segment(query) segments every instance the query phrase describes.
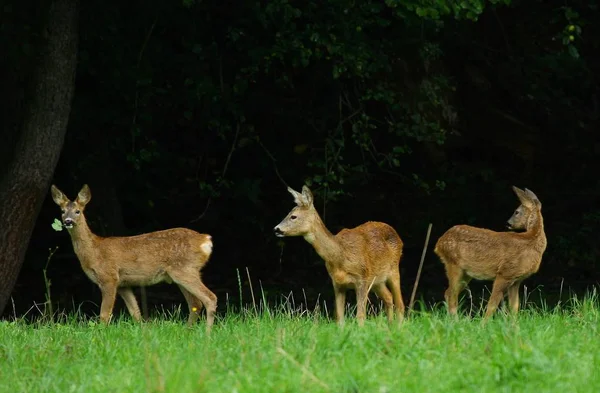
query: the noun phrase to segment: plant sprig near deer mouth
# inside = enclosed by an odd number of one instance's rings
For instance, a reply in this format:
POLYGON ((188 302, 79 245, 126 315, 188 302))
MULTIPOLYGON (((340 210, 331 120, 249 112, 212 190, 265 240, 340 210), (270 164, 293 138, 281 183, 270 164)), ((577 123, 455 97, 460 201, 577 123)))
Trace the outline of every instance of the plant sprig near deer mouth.
POLYGON ((207 315, 207 331, 212 327, 218 297, 202 283, 200 272, 211 256, 213 245, 211 236, 185 228, 176 228, 125 237, 103 237, 95 235, 88 226, 85 218, 84 211, 91 198, 91 191, 87 185, 83 186, 75 200, 71 201, 56 186, 52 185, 51 192, 53 200, 61 209, 61 218, 71 237, 74 250, 86 275, 99 286, 102 293, 100 318, 105 324, 110 321, 117 292, 124 301, 129 312, 135 320, 141 320, 141 314, 134 294, 130 287, 151 285, 161 282, 176 283, 181 290, 188 304, 189 310, 188 324, 192 324, 198 319, 198 312, 204 305, 207 315))

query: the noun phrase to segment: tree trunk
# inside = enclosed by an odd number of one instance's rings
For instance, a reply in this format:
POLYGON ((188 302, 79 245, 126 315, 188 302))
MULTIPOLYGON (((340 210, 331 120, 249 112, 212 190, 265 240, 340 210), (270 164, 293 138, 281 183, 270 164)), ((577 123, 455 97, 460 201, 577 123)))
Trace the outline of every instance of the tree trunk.
POLYGON ((78 37, 78 7, 77 0, 54 0, 49 4, 46 21, 42 31, 42 41, 38 55, 38 67, 32 83, 30 96, 12 161, 0 179, 0 315, 4 311, 23 262, 33 228, 41 206, 48 192, 49 185, 62 148, 70 111, 75 79, 78 37))

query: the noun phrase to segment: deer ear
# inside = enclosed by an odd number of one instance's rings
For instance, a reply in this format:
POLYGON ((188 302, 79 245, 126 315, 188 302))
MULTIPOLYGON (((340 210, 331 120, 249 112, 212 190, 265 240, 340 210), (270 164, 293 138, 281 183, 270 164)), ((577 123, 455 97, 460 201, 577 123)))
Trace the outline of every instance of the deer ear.
POLYGON ((85 206, 91 199, 91 192, 89 187, 86 183, 79 192, 76 200, 80 205, 85 206))
POLYGON ((535 205, 540 206, 541 206, 541 203, 537 196, 530 190, 526 188, 525 187, 525 192, 530 201, 532 201, 535 205))
POLYGON ((55 185, 51 185, 51 193, 53 200, 58 206, 62 206, 66 205, 69 201, 69 199, 65 196, 63 192, 58 189, 55 185))
POLYGON ((302 189, 302 194, 306 206, 310 206, 313 205, 313 198, 314 200, 311 190, 307 187, 309 186, 304 185, 302 189))
POLYGON ((526 206, 531 206, 532 202, 526 192, 519 188, 515 186, 512 186, 513 190, 522 204, 526 206))
POLYGON ((294 198, 295 203, 299 206, 303 206, 304 202, 302 194, 294 190, 290 187, 288 186, 287 190, 294 198))

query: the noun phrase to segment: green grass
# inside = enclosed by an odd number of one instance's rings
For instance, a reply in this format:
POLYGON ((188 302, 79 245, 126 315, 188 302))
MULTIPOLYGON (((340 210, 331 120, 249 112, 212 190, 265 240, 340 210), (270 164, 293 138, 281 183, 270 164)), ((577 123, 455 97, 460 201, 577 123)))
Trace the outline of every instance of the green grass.
POLYGON ((205 333, 203 321, 191 328, 185 326, 182 316, 170 319, 165 317, 139 325, 124 317, 106 326, 79 317, 61 323, 10 321, 0 322, 0 392, 339 392, 600 392, 600 338, 598 334, 599 308, 595 296, 552 310, 524 309, 515 320, 501 313, 487 324, 482 324, 481 319, 462 317, 456 321, 448 318, 443 310, 413 314, 402 327, 388 326, 383 316, 370 315, 364 328, 359 328, 351 314, 343 330, 318 313, 294 312, 283 307, 276 310, 238 313, 229 312, 218 320, 210 336, 205 333))

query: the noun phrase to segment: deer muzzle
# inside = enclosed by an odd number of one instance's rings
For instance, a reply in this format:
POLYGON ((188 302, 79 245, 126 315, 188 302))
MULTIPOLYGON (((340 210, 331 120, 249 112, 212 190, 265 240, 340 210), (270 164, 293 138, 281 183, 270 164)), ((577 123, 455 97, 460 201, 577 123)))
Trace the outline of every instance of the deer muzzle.
POLYGON ((277 237, 283 237, 285 236, 282 230, 281 230, 278 226, 274 228, 274 232, 277 237))
POLYGON ((73 219, 69 218, 65 218, 64 221, 64 226, 68 228, 72 228, 74 223, 73 219))

